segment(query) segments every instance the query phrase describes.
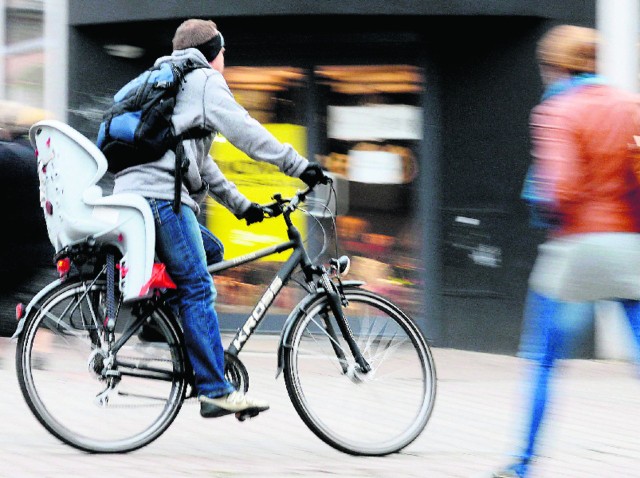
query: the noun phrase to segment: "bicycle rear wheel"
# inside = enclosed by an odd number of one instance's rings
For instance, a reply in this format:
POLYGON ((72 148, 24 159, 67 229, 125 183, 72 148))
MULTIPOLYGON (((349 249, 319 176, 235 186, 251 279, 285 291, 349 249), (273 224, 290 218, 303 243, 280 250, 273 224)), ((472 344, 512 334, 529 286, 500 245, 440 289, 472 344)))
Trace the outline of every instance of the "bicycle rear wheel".
POLYGON ((183 402, 186 388, 185 360, 179 328, 169 309, 165 307, 157 308, 147 320, 159 334, 158 341, 144 342, 138 339, 136 331, 128 330, 135 319, 129 307, 121 307, 117 315, 115 341, 124 340, 124 344, 115 355, 111 353, 112 346, 106 342, 103 327, 106 305, 106 282, 97 282, 91 285, 81 282, 71 282, 54 289, 28 317, 17 347, 16 364, 20 388, 29 407, 41 424, 51 433, 69 445, 85 451, 104 453, 128 452, 146 445, 161 435, 177 416, 183 402))
POLYGON ((386 299, 363 289, 346 290, 347 305, 344 312, 360 350, 372 369, 367 373, 360 372, 347 345, 339 332, 337 337, 331 338, 329 330, 339 331, 326 296, 321 296, 310 304, 293 326, 285 356, 285 381, 289 395, 298 413, 307 426, 321 439, 333 447, 348 454, 378 456, 397 452, 417 438, 429 420, 436 395, 436 371, 430 348, 410 319, 386 299), (333 347, 343 349, 347 363, 341 364, 333 347))

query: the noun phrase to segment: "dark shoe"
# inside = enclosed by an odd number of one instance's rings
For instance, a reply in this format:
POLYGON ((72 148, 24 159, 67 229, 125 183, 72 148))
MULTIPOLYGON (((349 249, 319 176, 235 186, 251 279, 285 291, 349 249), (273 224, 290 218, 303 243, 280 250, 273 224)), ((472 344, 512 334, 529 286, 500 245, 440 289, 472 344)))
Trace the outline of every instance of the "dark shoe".
POLYGON ((237 390, 227 395, 220 397, 212 398, 200 395, 198 399, 200 402, 200 413, 202 417, 209 418, 219 417, 231 414, 239 414, 245 416, 254 416, 261 412, 269 409, 269 404, 265 401, 250 398, 237 390))
POLYGON ((151 324, 144 323, 141 330, 138 334, 138 339, 143 342, 152 343, 166 343, 166 339, 164 335, 157 329, 157 327, 151 324))

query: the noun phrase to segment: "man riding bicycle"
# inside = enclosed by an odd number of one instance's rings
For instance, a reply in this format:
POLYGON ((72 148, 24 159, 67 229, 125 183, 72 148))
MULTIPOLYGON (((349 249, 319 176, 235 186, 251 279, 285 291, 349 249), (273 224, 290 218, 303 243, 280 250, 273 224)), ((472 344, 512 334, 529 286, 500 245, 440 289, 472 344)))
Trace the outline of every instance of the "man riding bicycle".
POLYGON ((214 22, 192 18, 182 23, 174 33, 172 54, 158 59, 155 64, 189 59, 203 66, 188 73, 176 99, 176 104, 171 120, 176 134, 198 127, 211 132, 206 138, 184 140, 181 145, 190 165, 184 175, 178 212, 173 211, 175 151, 168 151, 157 161, 127 168, 116 174, 113 193, 134 192, 146 198, 154 214, 156 233, 156 252, 177 286, 177 306, 182 322, 187 353, 194 372, 196 389, 203 417, 216 417, 239 412, 256 414, 269 408, 268 402, 248 397, 238 390, 224 377, 224 351, 214 304, 216 296, 215 286, 207 268, 207 258, 222 257, 223 246, 215 236, 198 223, 196 216, 200 211, 199 204, 207 194, 249 224, 263 221, 263 209, 239 192, 234 184, 226 179, 209 154, 213 136, 217 132, 253 159, 276 165, 282 172, 292 177, 298 177, 311 187, 325 177, 319 165, 308 161, 287 144, 280 143, 236 102, 223 76, 225 43, 214 22))

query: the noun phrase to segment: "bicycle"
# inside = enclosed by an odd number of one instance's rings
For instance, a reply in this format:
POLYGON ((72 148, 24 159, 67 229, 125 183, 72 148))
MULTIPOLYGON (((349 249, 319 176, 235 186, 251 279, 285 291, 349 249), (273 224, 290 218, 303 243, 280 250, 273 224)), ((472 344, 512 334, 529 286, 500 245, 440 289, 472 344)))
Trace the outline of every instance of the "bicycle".
MULTIPOLYGON (((436 370, 430 347, 412 320, 388 299, 363 288, 363 282, 342 280, 350 264, 346 256, 330 260, 329 267, 312 261, 302 237, 291 217, 313 191, 310 187, 286 199, 276 194, 273 202, 262 207, 268 217, 284 217, 288 241, 209 266, 209 272, 213 274, 276 254, 291 251, 225 352, 225 376, 240 390, 248 391, 250 375, 238 356, 286 284, 296 281, 307 293, 289 315, 282 330, 278 347, 276 379, 282 372, 287 391, 297 413, 314 434, 333 448, 352 455, 382 456, 400 451, 419 436, 430 418, 436 395, 436 370)), ((177 416, 184 401, 195 397, 180 324, 167 299, 169 289, 156 289, 150 297, 129 304, 123 301, 117 282, 117 250, 89 239, 63 248, 55 257, 64 277, 46 287, 28 305, 19 326, 16 362, 19 384, 29 408, 46 430, 68 445, 87 452, 104 453, 130 452, 149 444, 165 432, 177 416), (152 343, 139 339, 140 331, 149 326, 160 337, 152 343), (40 343, 54 349, 43 368, 40 343)), ((248 416, 236 415, 242 421, 248 416)))

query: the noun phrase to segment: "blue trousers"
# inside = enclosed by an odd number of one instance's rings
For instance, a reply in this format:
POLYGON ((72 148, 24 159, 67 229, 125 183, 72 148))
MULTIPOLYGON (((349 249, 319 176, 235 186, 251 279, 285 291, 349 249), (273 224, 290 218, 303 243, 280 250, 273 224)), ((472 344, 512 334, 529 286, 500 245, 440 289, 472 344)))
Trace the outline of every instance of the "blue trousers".
MULTIPOLYGON (((525 307, 524 326, 522 337, 520 354, 532 361, 530 407, 524 441, 521 450, 517 455, 518 460, 514 468, 520 477, 526 477, 531 460, 536 454, 537 439, 545 414, 549 398, 551 381, 556 361, 570 356, 576 342, 585 330, 587 325, 592 318, 594 308, 592 303, 570 303, 553 300, 530 290, 525 307)), ((640 347, 640 301, 620 300, 636 341, 640 347)))
POLYGON ((173 305, 178 309, 182 323, 187 353, 193 369, 197 394, 216 398, 234 391, 234 386, 224 378, 224 349, 221 338, 218 319, 214 306, 217 293, 211 276, 207 271, 207 261, 216 262, 222 259, 223 250, 222 245, 212 233, 198 223, 194 212, 184 204, 177 215, 173 210, 172 201, 153 199, 147 199, 154 214, 156 230, 156 252, 159 258, 166 266, 169 274, 177 286, 176 294, 173 305))

